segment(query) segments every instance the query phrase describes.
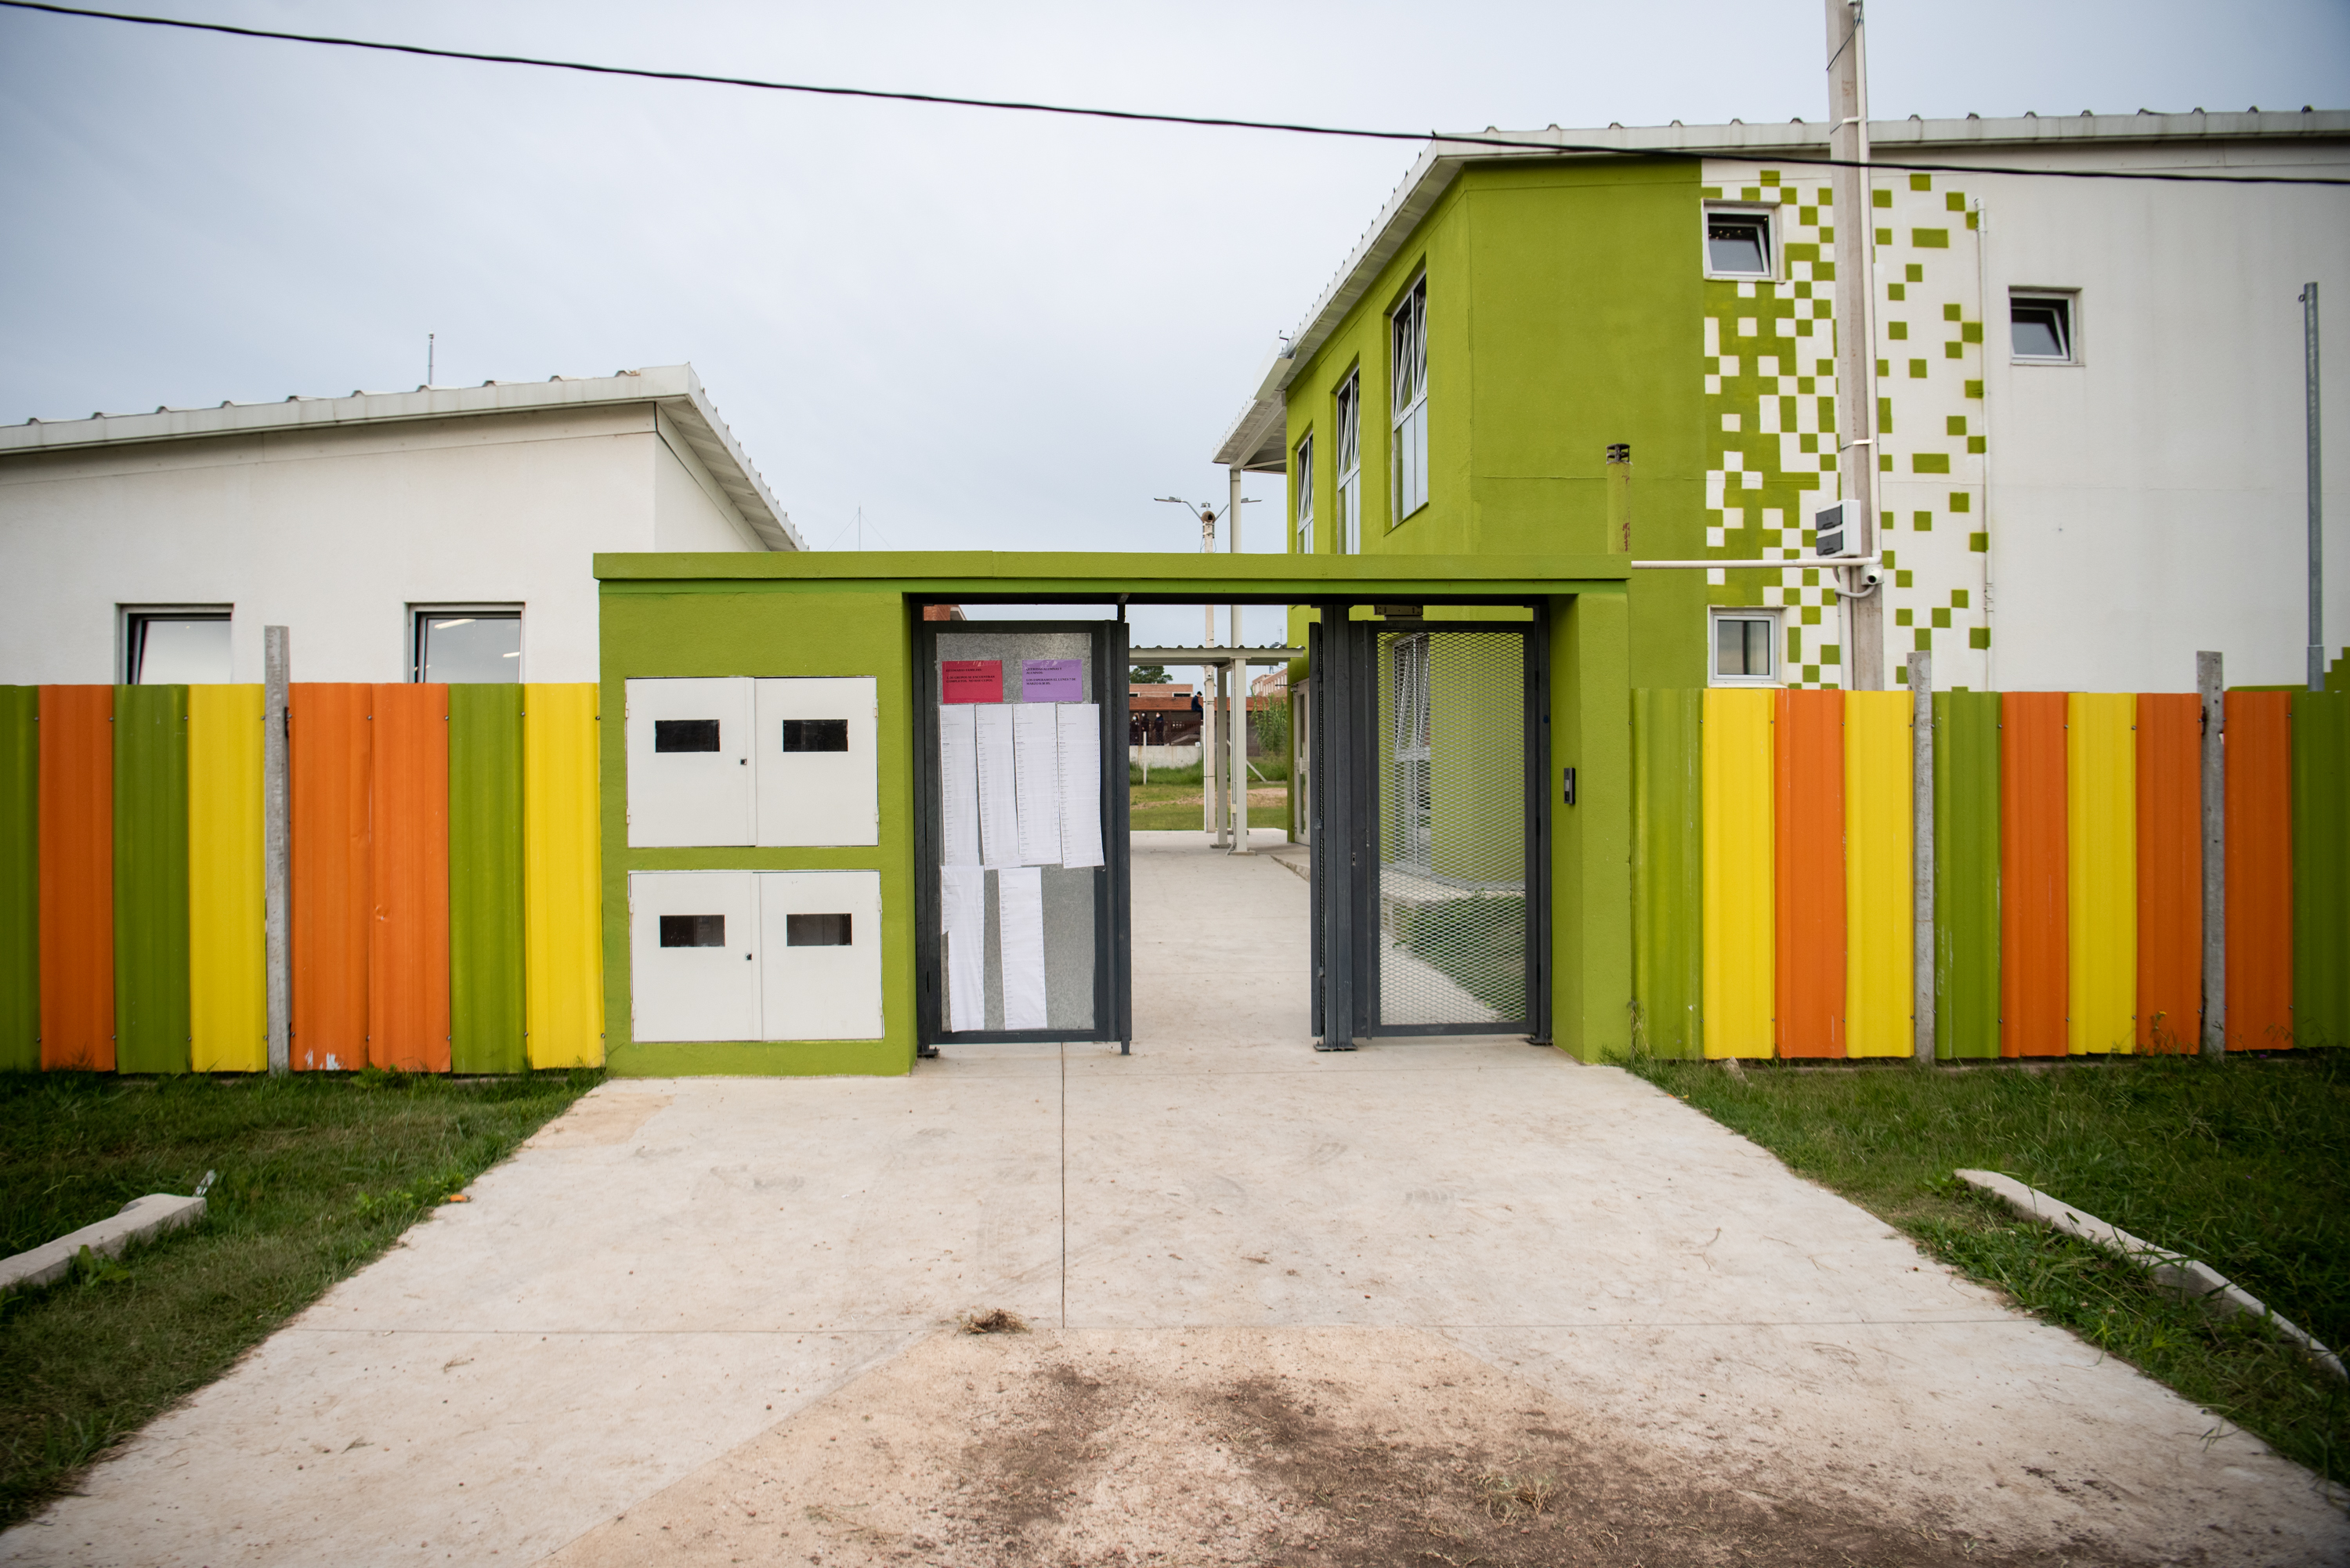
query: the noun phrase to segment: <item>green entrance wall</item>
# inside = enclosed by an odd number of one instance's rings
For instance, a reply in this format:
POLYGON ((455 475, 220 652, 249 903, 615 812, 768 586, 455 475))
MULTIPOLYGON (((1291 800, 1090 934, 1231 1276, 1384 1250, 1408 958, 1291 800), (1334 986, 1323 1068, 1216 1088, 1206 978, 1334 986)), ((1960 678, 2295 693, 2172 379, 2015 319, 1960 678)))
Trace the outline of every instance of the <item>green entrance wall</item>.
MULTIPOLYGON (((1107 602, 1294 604, 1340 597, 1372 602, 1481 598, 1549 607, 1554 669, 1551 707, 1554 762, 1572 760, 1593 808, 1560 805, 1554 779, 1548 797, 1555 849, 1553 1010, 1557 1043, 1588 1061, 1628 1050, 1628 892, 1623 874, 1630 785, 1625 680, 1628 661, 1622 557, 1555 556, 1372 557, 1126 554, 781 553, 767 555, 599 555, 602 706, 600 746, 608 1068, 619 1075, 906 1073, 915 1058, 913 640, 920 602, 1101 605, 1107 602), (884 1037, 877 1042, 638 1044, 631 1032, 629 872, 670 869, 876 869, 882 877, 884 1037), (880 836, 876 847, 630 849, 626 837, 625 683, 632 678, 868 676, 879 678, 880 836)), ((1464 619, 1526 614, 1492 605, 1456 612, 1464 619)))

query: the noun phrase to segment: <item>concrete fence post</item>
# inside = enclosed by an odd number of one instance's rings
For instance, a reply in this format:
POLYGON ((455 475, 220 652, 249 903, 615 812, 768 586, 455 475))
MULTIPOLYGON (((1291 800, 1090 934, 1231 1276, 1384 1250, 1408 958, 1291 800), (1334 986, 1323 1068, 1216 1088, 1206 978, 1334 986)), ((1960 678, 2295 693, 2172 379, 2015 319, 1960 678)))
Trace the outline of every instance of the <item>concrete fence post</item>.
POLYGON ((2220 651, 2199 651, 2197 655, 2197 678, 2201 707, 2200 751, 2202 998, 2201 1054, 2215 1057, 2224 1054, 2226 1035, 2226 880, 2223 661, 2220 651))
POLYGON ((1936 851, 1931 653, 1915 650, 1908 655, 1908 672, 1913 704, 1913 748, 1914 1058, 1920 1064, 1931 1064, 1936 1056, 1937 1022, 1935 891, 1936 851))
POLYGON ((265 638, 264 833, 265 980, 268 1071, 276 1075, 290 1071, 291 1002, 290 908, 291 868, 289 735, 290 633, 286 626, 265 626, 265 638))

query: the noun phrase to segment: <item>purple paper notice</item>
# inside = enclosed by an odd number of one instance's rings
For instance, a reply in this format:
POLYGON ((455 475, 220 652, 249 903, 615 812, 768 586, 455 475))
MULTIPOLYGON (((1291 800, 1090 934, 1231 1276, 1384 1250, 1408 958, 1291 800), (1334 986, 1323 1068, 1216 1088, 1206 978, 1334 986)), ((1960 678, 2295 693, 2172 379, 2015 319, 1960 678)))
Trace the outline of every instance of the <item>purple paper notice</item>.
POLYGON ((1023 663, 1023 700, 1029 702, 1076 702, 1083 701, 1081 661, 1076 659, 1024 659, 1023 663))

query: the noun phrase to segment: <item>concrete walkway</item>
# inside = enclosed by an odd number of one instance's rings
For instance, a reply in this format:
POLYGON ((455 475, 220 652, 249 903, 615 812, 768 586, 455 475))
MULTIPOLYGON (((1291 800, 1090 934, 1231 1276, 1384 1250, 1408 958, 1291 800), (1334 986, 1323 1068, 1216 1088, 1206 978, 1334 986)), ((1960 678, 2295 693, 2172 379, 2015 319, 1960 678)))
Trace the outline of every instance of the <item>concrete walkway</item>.
MULTIPOLYGON (((1104 1366, 1142 1366, 1165 1410, 1211 1385, 1229 1410, 1288 1376, 1369 1423, 1365 1388, 1395 1390, 1386 1430, 1475 1433, 1505 1413, 1628 1496, 1627 1520, 1671 1493, 1754 1515, 1753 1545, 1817 1514, 1803 1549, 1754 1560, 1844 1562, 1814 1543, 1865 1540, 1887 1560, 2023 1561, 2303 1563, 2350 1560, 2350 1532, 2305 1473, 2064 1332, 2041 1325, 1928 1262, 1890 1229, 1640 1081, 1506 1039, 1408 1044, 1317 1056, 1305 1036, 1305 882, 1270 857, 1213 855, 1196 833, 1135 836, 1137 1047, 1129 1059, 1094 1046, 956 1049, 904 1079, 613 1081, 471 1190, 89 1476, 87 1490, 0 1540, 0 1562, 182 1564, 706 1561, 1305 1561, 1332 1539, 1267 1490, 1281 1460, 1187 1416, 1114 1443, 1106 1415, 1032 1508, 983 1525, 922 1499, 809 1501, 864 1433, 896 1478, 937 1475, 944 1496, 976 1473, 940 1448, 1005 1421, 1024 1389, 1104 1389, 1104 1366), (1217 1534, 1187 1512, 1164 1526, 1106 1479, 1163 1439, 1188 1509, 1222 1484, 1256 1486, 1262 1517, 1226 1501, 1217 1534), (1040 1331, 1014 1342, 941 1334, 962 1311, 1011 1309, 1040 1331), (1087 1535, 1073 1520, 1108 1501, 1125 1534, 1087 1535), (866 1508, 899 1507, 932 1522, 885 1528, 866 1508)), ((1696 1532, 1620 1561, 1714 1562, 1696 1532)), ((1045 1431, 1072 1421, 1074 1394, 1022 1406, 1045 1431)))

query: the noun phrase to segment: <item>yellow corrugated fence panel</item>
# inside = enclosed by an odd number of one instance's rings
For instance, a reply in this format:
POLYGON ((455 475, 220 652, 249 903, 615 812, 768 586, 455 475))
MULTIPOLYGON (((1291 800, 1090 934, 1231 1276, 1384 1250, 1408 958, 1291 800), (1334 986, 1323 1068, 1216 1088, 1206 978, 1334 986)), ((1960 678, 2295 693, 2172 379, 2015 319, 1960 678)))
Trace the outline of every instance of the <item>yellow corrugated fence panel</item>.
POLYGON ((1845 756, 1847 914, 1847 1050, 1850 1056, 1908 1056, 1914 1052, 1913 765, 1912 697, 1907 691, 1846 692, 1845 702, 1845 756))
POLYGON ((600 858, 598 800, 598 687, 592 683, 525 683, 524 697, 524 826, 525 1026, 528 1062, 533 1068, 601 1064, 604 1059, 601 961, 600 858))
POLYGON ((189 1065, 195 1072, 261 1072, 267 1066, 263 803, 264 688, 258 685, 195 685, 189 687, 187 769, 190 1003, 189 1065))
POLYGON ((2135 1048, 2137 1000, 2136 694, 2126 693, 2069 693, 2066 704, 2067 933, 2068 950, 2067 1048, 2071 1054, 2127 1052, 2135 1048))
POLYGON ((1775 693, 1769 689, 1709 689, 1704 692, 1701 736, 1702 1039, 1705 1057, 1770 1057, 1774 1050, 1774 981, 1773 736, 1775 693))

